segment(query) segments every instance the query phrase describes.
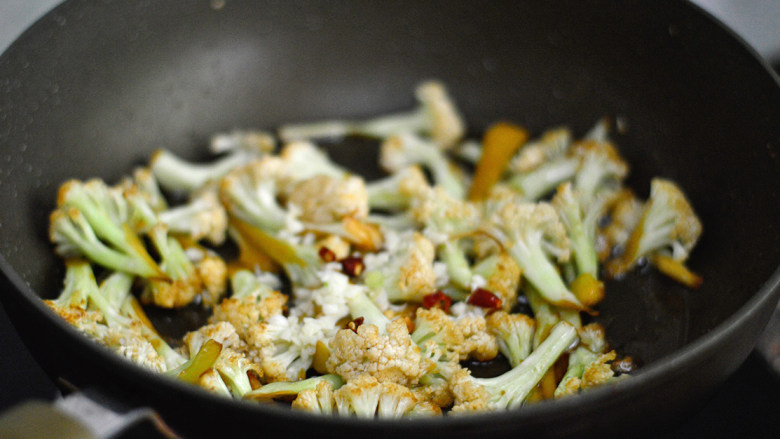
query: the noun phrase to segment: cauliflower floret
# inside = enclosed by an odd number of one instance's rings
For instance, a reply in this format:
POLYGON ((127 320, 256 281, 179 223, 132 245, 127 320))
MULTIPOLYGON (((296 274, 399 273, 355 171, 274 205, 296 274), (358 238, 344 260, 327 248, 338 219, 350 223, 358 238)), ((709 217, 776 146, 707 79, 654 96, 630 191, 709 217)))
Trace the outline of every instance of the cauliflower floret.
POLYGON ((416 310, 415 328, 411 336, 413 341, 420 346, 427 355, 434 357, 438 361, 447 361, 458 362, 464 356, 465 338, 463 332, 454 319, 439 308, 426 309, 421 307, 416 310))
POLYGON ((260 386, 260 380, 263 375, 261 368, 256 364, 252 362, 243 354, 224 346, 214 366, 233 395, 240 398, 245 394, 255 388, 260 386))
POLYGON ((387 255, 383 262, 373 261, 369 262, 362 276, 366 284, 372 291, 383 291, 391 302, 406 301, 420 302, 423 296, 435 291, 436 277, 433 266, 435 254, 433 244, 422 235, 416 232, 402 234, 398 240, 393 240, 393 248, 388 241, 387 255))
POLYGON ((549 130, 543 133, 539 139, 528 143, 521 148, 508 164, 508 169, 514 174, 530 172, 549 160, 564 155, 569 149, 572 143, 572 135, 568 128, 563 127, 549 130))
POLYGON ((328 264, 318 274, 323 283, 322 287, 314 289, 294 288, 296 306, 291 310, 291 315, 306 315, 312 317, 321 317, 326 316, 335 322, 349 315, 350 311, 346 299, 365 290, 363 285, 351 283, 348 276, 337 270, 338 264, 328 264))
POLYGON ((577 333, 574 327, 562 321, 552 329, 547 339, 523 361, 517 366, 499 376, 491 378, 476 378, 472 377, 469 370, 457 367, 453 368, 446 368, 442 371, 448 379, 453 394, 455 398, 455 404, 452 409, 453 413, 513 408, 522 404, 532 390, 542 378, 547 371, 577 338, 577 333))
POLYGON ((423 376, 420 380, 420 384, 411 388, 412 392, 416 395, 418 400, 428 402, 435 405, 440 408, 451 407, 454 401, 454 396, 450 388, 449 382, 439 374, 431 373, 423 376))
POLYGON ((293 408, 317 413, 328 414, 334 413, 343 416, 354 416, 366 418, 376 417, 394 419, 413 414, 421 415, 426 414, 432 415, 441 414, 440 410, 427 404, 418 407, 420 399, 408 388, 399 384, 390 382, 379 382, 375 377, 368 375, 361 375, 334 391, 330 383, 323 381, 317 384, 316 388, 301 391, 292 404, 293 408))
POLYGON ((587 366, 583 374, 582 381, 582 388, 585 389, 595 387, 604 384, 613 378, 614 374, 609 363, 610 362, 615 360, 617 354, 613 351, 607 352, 609 353, 599 355, 596 361, 587 366))
POLYGON ((228 388, 217 370, 213 368, 211 368, 199 376, 197 383, 198 386, 213 393, 227 397, 231 397, 232 396, 228 388))
POLYGON ((228 271, 226 262, 216 255, 209 252, 203 252, 202 256, 195 264, 195 268, 202 281, 203 289, 201 293, 201 297, 204 304, 208 306, 214 306, 226 291, 227 287, 227 275, 228 271))
POLYGON ((245 344, 241 339, 234 326, 230 323, 223 321, 206 325, 194 331, 190 331, 184 336, 183 340, 191 357, 194 356, 210 338, 221 344, 224 349, 245 350, 245 344))
POLYGON ((612 277, 620 276, 632 268, 643 257, 656 253, 669 254, 672 261, 678 263, 681 268, 702 233, 702 225, 682 191, 673 182, 659 178, 654 178, 651 182, 651 189, 650 198, 644 207, 641 218, 633 230, 626 244, 623 252, 619 257, 608 262, 605 267, 608 275, 612 277))
POLYGON ((335 409, 335 404, 332 384, 326 381, 320 381, 317 385, 315 389, 307 389, 300 392, 292 403, 292 408, 309 412, 328 415, 334 413, 335 409))
POLYGON ((293 381, 304 378, 306 372, 311 366, 316 347, 318 341, 330 339, 336 331, 335 320, 328 318, 317 319, 306 317, 300 319, 293 317, 288 318, 281 315, 274 315, 267 320, 252 326, 245 339, 250 351, 249 357, 252 361, 256 362, 262 367, 265 378, 268 382, 293 381))
POLYGON ((404 168, 383 179, 370 182, 366 184, 366 188, 368 195, 368 203, 370 208, 375 209, 404 209, 408 208, 412 200, 431 188, 425 176, 419 166, 413 165, 404 168))
POLYGON ((354 415, 360 417, 400 418, 413 409, 417 402, 415 396, 407 387, 391 382, 379 382, 375 377, 368 375, 361 375, 343 386, 334 392, 334 398, 337 410, 340 415, 354 415))
POLYGON ((517 294, 521 279, 522 271, 512 257, 506 252, 499 252, 484 259, 473 267, 472 272, 485 280, 484 284, 479 286, 498 296, 501 300, 503 310, 508 311, 516 304, 517 294))
POLYGON ((402 319, 398 319, 387 325, 386 334, 382 334, 377 326, 372 324, 361 324, 356 330, 344 329, 338 331, 330 344, 330 356, 325 364, 328 372, 342 376, 347 382, 361 375, 366 374, 373 376, 380 382, 392 382, 408 386, 416 384, 427 371, 423 361, 420 349, 410 338, 406 324, 402 319))
POLYGON ((151 343, 141 335, 139 331, 131 330, 122 330, 106 327, 105 333, 98 341, 102 344, 108 347, 123 357, 150 370, 157 372, 162 372, 167 370, 165 359, 159 354, 151 343))
POLYGON ((245 339, 253 326, 276 315, 281 315, 284 311, 288 297, 278 291, 273 290, 262 282, 255 274, 247 270, 242 270, 235 273, 232 278, 233 293, 231 297, 223 299, 221 303, 214 307, 212 316, 208 319, 210 323, 223 322, 229 322, 236 330, 241 337, 245 339))
POLYGON ((471 315, 466 315, 456 320, 456 325, 463 334, 464 342, 460 349, 461 359, 473 358, 479 361, 486 361, 495 358, 498 353, 498 344, 495 338, 488 332, 485 318, 481 316, 471 315))
POLYGON ((210 186, 196 192, 188 204, 161 211, 159 215, 160 221, 167 225, 172 233, 186 236, 194 241, 205 239, 215 245, 220 245, 225 241, 228 221, 225 209, 220 202, 215 186, 210 186))
POLYGON ((478 207, 473 203, 459 199, 450 195, 441 186, 437 186, 432 189, 424 191, 417 197, 413 199, 409 212, 414 219, 423 226, 423 234, 435 244, 441 244, 453 238, 474 232, 480 220, 480 213, 478 207))
POLYGON ((570 256, 569 243, 565 228, 556 211, 548 202, 537 203, 508 203, 497 209, 490 222, 485 224, 485 231, 501 243, 522 270, 524 276, 540 293, 548 302, 565 308, 586 309, 568 288, 550 257, 554 257, 560 262, 567 262, 570 256))
POLYGON ((489 315, 486 320, 488 331, 497 338, 498 347, 501 352, 507 359, 512 367, 516 366, 530 354, 533 346, 533 342, 536 323, 532 318, 523 314, 512 314, 502 311, 498 311, 489 315))
POLYGON ((364 219, 368 214, 368 195, 363 178, 355 176, 334 177, 326 175, 317 175, 295 184, 287 200, 288 204, 295 204, 301 211, 301 220, 314 223, 328 223, 339 221, 343 218, 348 216, 358 219, 364 219))
POLYGON ((88 310, 75 305, 63 306, 56 301, 46 300, 45 304, 73 327, 93 340, 117 353, 123 357, 135 363, 153 371, 160 372, 167 370, 165 359, 156 351, 154 347, 142 334, 137 322, 131 322, 129 327, 111 327, 105 324, 104 314, 98 310, 88 310))
POLYGON ((452 318, 439 308, 424 309, 418 307, 412 339, 425 350, 427 355, 433 354, 440 361, 461 361, 471 357, 483 362, 493 358, 498 354, 498 346, 494 337, 488 333, 485 317, 477 315, 465 315, 459 318, 452 318))
POLYGON ((609 216, 610 222, 602 229, 600 233, 602 243, 601 247, 597 247, 601 261, 607 259, 613 248, 624 246, 633 230, 639 222, 641 218, 644 204, 630 189, 626 189, 620 192, 611 208, 609 216))

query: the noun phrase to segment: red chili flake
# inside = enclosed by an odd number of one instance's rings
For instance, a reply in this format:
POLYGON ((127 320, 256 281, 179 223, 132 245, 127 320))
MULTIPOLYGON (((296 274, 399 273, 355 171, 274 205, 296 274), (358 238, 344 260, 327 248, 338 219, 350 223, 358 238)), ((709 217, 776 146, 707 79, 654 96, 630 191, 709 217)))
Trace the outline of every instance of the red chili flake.
POLYGON ((468 304, 484 308, 491 309, 500 309, 502 304, 502 300, 497 296, 491 292, 485 289, 481 288, 477 288, 469 297, 467 300, 468 304))
POLYGON ((429 309, 436 307, 440 308, 447 313, 449 312, 452 301, 450 297, 438 289, 435 293, 428 294, 423 297, 423 304, 424 308, 429 309))
POLYGON ((328 263, 336 261, 336 256, 334 252, 327 247, 324 246, 320 248, 318 253, 321 260, 328 263))
POLYGON ((343 272, 352 277, 356 277, 360 275, 363 271, 365 267, 363 260, 361 257, 350 256, 341 260, 341 263, 343 272))
POLYGON ((364 321, 364 317, 359 317, 355 319, 348 322, 344 327, 344 329, 349 329, 356 333, 357 333, 357 329, 362 325, 364 321))

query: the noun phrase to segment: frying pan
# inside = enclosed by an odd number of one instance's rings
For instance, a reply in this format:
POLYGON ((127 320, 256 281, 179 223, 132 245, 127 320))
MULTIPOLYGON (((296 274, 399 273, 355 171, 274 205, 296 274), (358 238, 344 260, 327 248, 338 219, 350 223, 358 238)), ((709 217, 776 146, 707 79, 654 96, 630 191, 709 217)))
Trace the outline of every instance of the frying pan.
MULTIPOLYGON (((697 7, 683 1, 642 1, 346 2, 201 0, 71 1, 59 6, 29 29, 0 59, 0 263, 5 280, 2 302, 31 352, 48 374, 156 409, 176 430, 189 437, 226 434, 411 437, 451 434, 460 437, 500 437, 530 433, 544 436, 649 433, 678 422, 746 359, 780 295, 780 227, 778 185, 780 145, 780 89, 775 75, 737 38, 697 7), (705 233, 688 264, 706 279, 700 289, 690 292, 645 267, 607 286, 607 299, 598 307, 611 344, 621 354, 633 356, 641 366, 633 378, 568 399, 539 403, 504 413, 398 422, 313 417, 273 405, 257 405, 222 399, 136 368, 83 338, 47 311, 39 299, 57 296, 64 270, 47 240, 47 218, 60 183, 69 178, 101 177, 112 183, 161 146, 192 160, 203 159, 210 134, 235 128, 273 128, 284 122, 339 117, 365 117, 414 106, 411 90, 421 79, 441 78, 459 104, 474 135, 499 118, 524 123, 533 133, 566 123, 579 135, 604 115, 620 118, 625 127, 615 138, 633 169, 628 183, 646 198, 651 176, 671 178, 684 188, 705 225, 705 233)), ((371 145, 350 144, 334 152, 336 159, 355 169, 371 168, 371 145)), ((163 313, 156 317, 163 327, 172 317, 163 313)))

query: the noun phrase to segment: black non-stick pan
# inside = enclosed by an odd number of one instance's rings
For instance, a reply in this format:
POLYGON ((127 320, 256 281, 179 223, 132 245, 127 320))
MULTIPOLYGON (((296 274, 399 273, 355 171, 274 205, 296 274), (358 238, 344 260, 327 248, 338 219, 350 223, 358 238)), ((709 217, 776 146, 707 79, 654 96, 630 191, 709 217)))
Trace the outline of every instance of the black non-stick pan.
MULTIPOLYGON (((777 79, 752 51, 697 7, 682 1, 447 1, 369 2, 152 0, 68 1, 35 24, 0 59, 0 264, 7 280, 1 299, 28 346, 49 374, 157 409, 172 427, 190 437, 232 433, 245 436, 431 437, 499 437, 533 433, 539 435, 649 433, 681 420, 709 391, 736 369, 753 347, 778 298, 780 250, 780 90, 777 79), (273 128, 284 122, 339 117, 366 117, 413 106, 412 89, 419 81, 435 77, 447 84, 475 135, 498 118, 523 123, 536 135, 546 127, 567 124, 579 135, 604 115, 624 122, 615 140, 633 167, 629 184, 645 197, 651 176, 671 177, 685 189, 704 224, 704 235, 688 264, 705 278, 700 290, 690 291, 646 268, 607 286, 607 300, 598 307, 612 346, 641 365, 631 379, 569 399, 531 405, 506 413, 396 422, 371 422, 310 416, 279 407, 221 399, 134 367, 81 337, 46 310, 39 299, 57 296, 64 270, 47 239, 47 221, 59 184, 69 178, 102 177, 111 183, 162 146, 190 159, 203 159, 210 134, 234 128, 273 128)), ((371 166, 372 153, 360 144, 347 146, 335 156, 354 169, 371 166)))

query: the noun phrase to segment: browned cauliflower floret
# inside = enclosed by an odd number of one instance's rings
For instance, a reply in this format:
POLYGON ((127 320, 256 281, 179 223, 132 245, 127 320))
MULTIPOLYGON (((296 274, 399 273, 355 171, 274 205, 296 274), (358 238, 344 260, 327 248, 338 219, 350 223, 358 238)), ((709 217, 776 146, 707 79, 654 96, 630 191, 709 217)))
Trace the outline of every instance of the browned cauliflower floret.
POLYGON ((556 398, 576 394, 583 390, 605 384, 615 379, 610 363, 617 357, 614 351, 603 354, 597 354, 581 346, 569 355, 569 364, 567 370, 560 383, 556 389, 554 395, 556 398))
POLYGON ((201 293, 201 297, 204 304, 208 306, 214 306, 227 290, 227 279, 228 271, 226 262, 218 256, 210 252, 203 252, 203 256, 195 263, 195 267, 202 281, 203 289, 201 293))
POLYGON ((399 302, 404 301, 421 302, 424 296, 435 291, 436 276, 434 272, 433 265, 435 254, 433 244, 422 235, 416 232, 402 234, 392 241, 388 240, 387 251, 366 260, 366 269, 362 276, 366 285, 375 292, 383 291, 391 302, 399 302))
POLYGON ((366 324, 358 326, 356 330, 344 329, 338 331, 330 344, 330 356, 326 364, 327 372, 339 375, 348 381, 365 374, 375 377, 379 382, 391 382, 409 386, 416 384, 427 371, 422 359, 420 349, 410 338, 406 324, 401 318, 387 324, 386 333, 382 333, 376 325, 366 324))
POLYGON ((609 363, 610 362, 615 360, 617 354, 613 351, 607 352, 609 353, 599 355, 596 361, 587 366, 583 374, 582 381, 582 388, 585 389, 595 387, 604 384, 613 378, 614 374, 609 363))
POLYGON ((439 361, 457 361, 472 358, 483 361, 495 358, 498 352, 498 346, 495 338, 488 332, 485 317, 477 315, 465 315, 458 318, 451 317, 439 308, 428 309, 418 308, 415 323, 415 329, 411 337, 420 347, 439 361))
POLYGON ((464 333, 454 319, 439 308, 426 309, 421 307, 417 309, 414 330, 411 335, 412 339, 425 353, 438 361, 447 361, 456 362, 460 360, 465 346, 465 340, 464 333))
POLYGON ((334 177, 326 175, 317 175, 301 181, 295 185, 288 197, 287 202, 296 206, 301 210, 300 217, 302 221, 317 223, 327 223, 336 222, 347 216, 359 219, 365 218, 368 213, 368 195, 365 184, 362 178, 355 176, 334 177))
POLYGON ((448 381, 438 374, 428 374, 421 377, 420 384, 411 388, 412 392, 417 396, 418 400, 428 402, 435 405, 440 408, 446 408, 451 406, 454 402, 454 396, 452 392, 448 381))
POLYGON ((600 261, 606 260, 613 248, 619 247, 622 248, 628 240, 632 230, 635 228, 641 218, 644 204, 631 190, 625 189, 619 193, 611 208, 609 216, 610 222, 600 232, 601 240, 596 243, 602 242, 601 248, 597 246, 600 261))
POLYGON ((247 270, 240 270, 234 274, 231 280, 234 294, 230 297, 223 299, 221 303, 214 307, 213 313, 209 320, 211 322, 229 322, 241 337, 246 339, 251 328, 260 322, 268 319, 273 316, 282 314, 289 297, 261 283, 253 273, 247 270))
POLYGON ((474 315, 465 315, 456 319, 456 325, 463 334, 464 342, 462 346, 459 350, 461 354, 461 359, 469 358, 473 358, 479 361, 486 361, 495 358, 498 353, 498 345, 495 337, 488 332, 487 325, 484 316, 474 315))
POLYGON ((521 281, 522 271, 512 257, 506 252, 502 251, 489 256, 478 263, 472 269, 473 273, 482 277, 486 282, 483 288, 493 293, 501 299, 501 306, 503 310, 508 311, 513 308, 516 303, 518 290, 521 281))

